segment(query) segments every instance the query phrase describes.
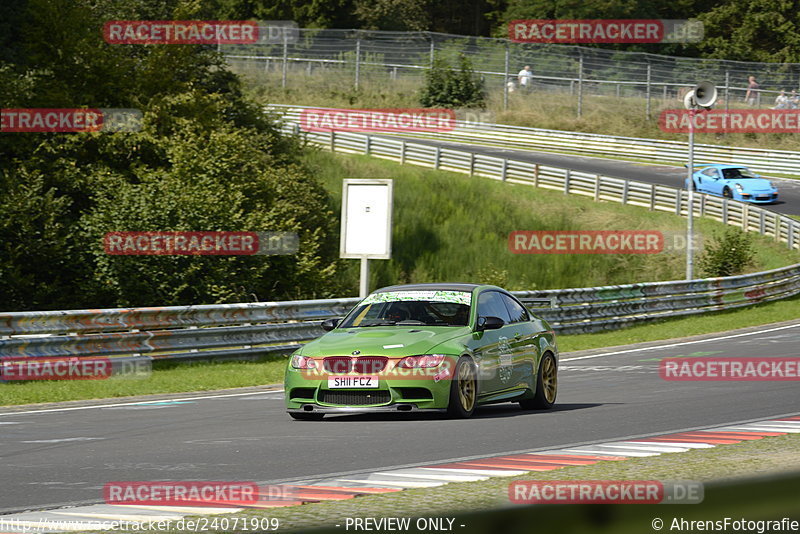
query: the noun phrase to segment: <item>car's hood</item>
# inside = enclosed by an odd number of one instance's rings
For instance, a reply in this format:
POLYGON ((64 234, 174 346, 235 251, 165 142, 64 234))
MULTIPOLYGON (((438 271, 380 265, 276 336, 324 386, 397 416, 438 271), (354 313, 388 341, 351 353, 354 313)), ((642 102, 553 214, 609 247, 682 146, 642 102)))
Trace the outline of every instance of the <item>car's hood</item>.
POLYGON ((425 354, 438 345, 455 337, 467 335, 470 331, 468 327, 389 326, 391 327, 369 327, 342 329, 336 329, 305 345, 301 350, 301 354, 311 357, 320 357, 338 355, 350 355, 355 351, 360 351, 360 355, 379 355, 391 357, 425 354))

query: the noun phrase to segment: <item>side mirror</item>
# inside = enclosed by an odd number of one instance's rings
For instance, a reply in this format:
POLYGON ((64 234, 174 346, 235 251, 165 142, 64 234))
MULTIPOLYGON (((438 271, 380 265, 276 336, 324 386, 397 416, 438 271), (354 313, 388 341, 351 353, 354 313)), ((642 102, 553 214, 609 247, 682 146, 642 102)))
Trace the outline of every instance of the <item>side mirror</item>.
POLYGON ((322 329, 326 331, 330 331, 337 327, 341 319, 339 318, 330 318, 322 321, 321 325, 322 329))
POLYGON ((486 316, 484 317, 479 317, 477 321, 476 331, 482 331, 487 330, 498 329, 504 326, 505 322, 500 318, 493 316, 486 316))

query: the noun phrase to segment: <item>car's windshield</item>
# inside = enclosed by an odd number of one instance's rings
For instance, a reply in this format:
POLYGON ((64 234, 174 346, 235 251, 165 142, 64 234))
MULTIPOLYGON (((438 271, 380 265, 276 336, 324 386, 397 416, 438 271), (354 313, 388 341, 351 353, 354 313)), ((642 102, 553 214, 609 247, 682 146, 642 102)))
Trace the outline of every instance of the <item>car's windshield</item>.
POLYGON ((411 326, 415 325, 434 326, 467 326, 469 319, 471 293, 464 291, 431 291, 393 291, 374 293, 362 301, 340 324, 340 328, 384 326, 411 326))
POLYGON ((723 168, 722 172, 725 179, 754 179, 758 177, 746 168, 723 168))

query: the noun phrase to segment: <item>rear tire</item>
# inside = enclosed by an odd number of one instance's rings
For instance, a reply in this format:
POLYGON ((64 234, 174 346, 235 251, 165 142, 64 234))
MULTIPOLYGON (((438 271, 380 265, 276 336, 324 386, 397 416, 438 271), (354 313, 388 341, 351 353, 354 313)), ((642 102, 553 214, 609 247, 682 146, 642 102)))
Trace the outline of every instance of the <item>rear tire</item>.
POLYGON ((525 410, 548 409, 552 408, 555 403, 557 392, 557 366, 554 356, 550 353, 546 353, 541 362, 537 374, 536 391, 533 398, 520 401, 520 406, 525 410))
POLYGON ((450 394, 448 406, 448 415, 452 418, 467 418, 471 417, 477 404, 477 373, 474 365, 471 359, 463 356, 458 359, 456 364, 451 382, 450 394))
POLYGON ((324 414, 310 412, 310 413, 290 413, 289 414, 293 419, 303 421, 319 421, 323 419, 324 414))

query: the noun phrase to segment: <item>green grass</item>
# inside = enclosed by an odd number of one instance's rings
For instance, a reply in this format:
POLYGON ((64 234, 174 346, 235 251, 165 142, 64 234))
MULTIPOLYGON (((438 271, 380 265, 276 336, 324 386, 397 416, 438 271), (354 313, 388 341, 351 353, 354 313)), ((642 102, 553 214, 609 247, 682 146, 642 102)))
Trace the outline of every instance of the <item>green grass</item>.
POLYGON ((114 398, 152 394, 159 394, 217 390, 278 383, 283 381, 283 375, 286 364, 286 358, 276 358, 268 361, 256 362, 184 363, 156 363, 149 378, 140 378, 112 377, 106 380, 48 381, 8 382, 0 385, 0 406, 89 399, 114 398))
MULTIPOLYGON (((671 214, 608 202, 594 202, 591 198, 564 195, 558 192, 411 166, 401 166, 396 163, 366 156, 332 154, 319 150, 306 155, 306 162, 332 195, 334 212, 340 210, 342 180, 346 178, 390 178, 394 180, 394 222, 392 259, 371 261, 371 287, 394 284, 451 281, 493 283, 511 290, 524 290, 597 286, 684 278, 686 257, 681 253, 621 255, 616 254, 514 254, 508 251, 508 234, 514 230, 655 230, 680 234, 685 232, 685 220, 671 214)), ((751 234, 758 258, 748 271, 753 272, 800 262, 800 254, 761 236, 751 234)), ((695 230, 707 242, 726 227, 717 221, 696 218, 695 230)), ((351 288, 357 288, 358 263, 351 260, 343 273, 351 288)))

